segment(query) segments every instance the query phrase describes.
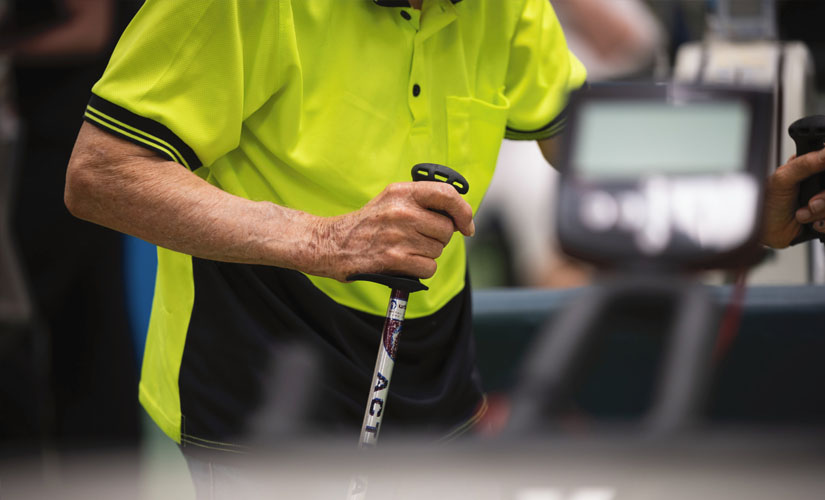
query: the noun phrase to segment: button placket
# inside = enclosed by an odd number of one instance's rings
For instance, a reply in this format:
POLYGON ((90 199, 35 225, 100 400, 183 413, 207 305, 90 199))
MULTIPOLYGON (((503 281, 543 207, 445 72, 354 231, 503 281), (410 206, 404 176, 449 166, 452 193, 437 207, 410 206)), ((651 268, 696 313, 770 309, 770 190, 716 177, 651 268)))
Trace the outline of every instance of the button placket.
POLYGON ((408 101, 415 123, 418 123, 426 118, 427 114, 425 87, 423 62, 420 57, 421 52, 421 48, 416 35, 416 41, 413 45, 412 63, 408 80, 408 101))

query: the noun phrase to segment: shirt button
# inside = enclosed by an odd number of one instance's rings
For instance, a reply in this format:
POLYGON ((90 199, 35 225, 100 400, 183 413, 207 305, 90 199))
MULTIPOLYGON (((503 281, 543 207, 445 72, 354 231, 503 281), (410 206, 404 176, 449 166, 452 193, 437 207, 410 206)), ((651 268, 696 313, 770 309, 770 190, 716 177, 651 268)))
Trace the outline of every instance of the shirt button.
POLYGON ((406 11, 402 10, 401 9, 400 14, 405 20, 409 20, 411 19, 411 15, 406 11))
POLYGON ((420 86, 418 84, 414 84, 412 89, 412 93, 414 97, 416 97, 420 94, 421 90, 420 86))

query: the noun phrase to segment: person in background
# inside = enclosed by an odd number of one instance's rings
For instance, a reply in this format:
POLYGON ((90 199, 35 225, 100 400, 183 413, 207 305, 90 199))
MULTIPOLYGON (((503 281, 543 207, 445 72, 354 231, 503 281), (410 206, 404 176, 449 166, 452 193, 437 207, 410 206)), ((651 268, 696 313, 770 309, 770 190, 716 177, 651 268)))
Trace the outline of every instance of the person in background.
MULTIPOLYGON (((13 216, 13 227, 38 319, 29 334, 49 339, 39 360, 45 367, 28 366, 28 370, 41 370, 46 376, 44 393, 16 391, 17 398, 44 399, 40 403, 21 406, 38 409, 38 415, 17 414, 3 405, 0 433, 9 439, 28 440, 29 446, 43 438, 48 445, 64 447, 109 445, 136 446, 140 433, 136 364, 124 300, 122 236, 116 232, 73 218, 62 203, 65 172, 88 96, 88 88, 100 75, 123 26, 139 7, 139 2, 115 0, 10 0, 0 33, 0 50, 11 62, 16 107, 22 128, 13 216)), ((2 384, 15 384, 5 379, 2 384)))

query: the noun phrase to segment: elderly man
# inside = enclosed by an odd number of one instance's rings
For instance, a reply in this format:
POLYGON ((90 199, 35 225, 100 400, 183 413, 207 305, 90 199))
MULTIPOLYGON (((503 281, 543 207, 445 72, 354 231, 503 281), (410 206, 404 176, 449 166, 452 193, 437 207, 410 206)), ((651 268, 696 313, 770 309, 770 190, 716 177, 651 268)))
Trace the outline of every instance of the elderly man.
POLYGON ((157 424, 186 450, 239 448, 256 410, 266 404, 265 380, 275 352, 296 341, 308 344, 321 359, 323 411, 310 416, 317 423, 357 434, 389 291, 374 283, 345 281, 355 272, 394 272, 427 279, 430 290, 412 296, 385 418, 385 432, 412 425, 443 435, 464 431, 481 417, 486 405, 475 370, 463 238, 474 233, 472 217, 491 178, 501 138, 545 140, 561 130, 566 94, 584 83, 585 70, 570 52, 548 1, 486 2, 476 0, 378 1, 195 0, 175 2, 149 0, 126 29, 101 80, 94 87, 67 176, 66 203, 75 215, 158 244, 159 270, 140 386, 140 400, 157 424), (460 172, 473 187, 465 199, 446 183, 408 183, 411 165, 421 162, 443 163, 460 172))
MULTIPOLYGON (((65 202, 75 215, 158 244, 159 270, 140 388, 141 401, 158 426, 187 449, 239 449, 253 414, 266 403, 265 376, 275 352, 296 340, 309 344, 322 359, 324 411, 312 416, 317 422, 358 432, 387 297, 386 287, 345 279, 355 272, 391 272, 426 278, 430 290, 412 296, 384 423, 385 431, 413 424, 444 435, 462 432, 479 419, 486 405, 475 370, 470 323, 470 299, 462 236, 474 234, 472 218, 490 180, 501 138, 540 140, 542 146, 563 127, 566 93, 584 84, 585 70, 569 50, 548 0, 491 1, 471 0, 382 1, 195 0, 174 2, 149 0, 126 30, 103 77, 95 86, 68 170, 65 202), (419 162, 443 163, 462 173, 473 187, 465 199, 444 183, 408 183, 410 167, 419 162)), ((792 194, 799 179, 825 167, 822 154, 796 159, 778 171, 772 182, 766 243, 786 246, 799 228, 792 194)), ((812 201, 809 217, 823 218, 823 211, 812 201)))

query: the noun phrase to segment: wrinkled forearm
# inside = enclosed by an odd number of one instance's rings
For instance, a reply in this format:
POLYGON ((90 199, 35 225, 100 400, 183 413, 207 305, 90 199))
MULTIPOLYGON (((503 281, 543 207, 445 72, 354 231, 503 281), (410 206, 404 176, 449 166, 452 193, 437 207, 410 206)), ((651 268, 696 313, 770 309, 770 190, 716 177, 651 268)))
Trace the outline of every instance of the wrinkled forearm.
POLYGON ((105 133, 88 124, 84 124, 68 167, 65 197, 67 207, 75 216, 140 238, 166 248, 199 257, 222 261, 271 265, 311 272, 319 272, 326 260, 319 237, 321 218, 266 202, 255 202, 232 195, 216 188, 178 164, 159 158, 148 151, 105 133))

